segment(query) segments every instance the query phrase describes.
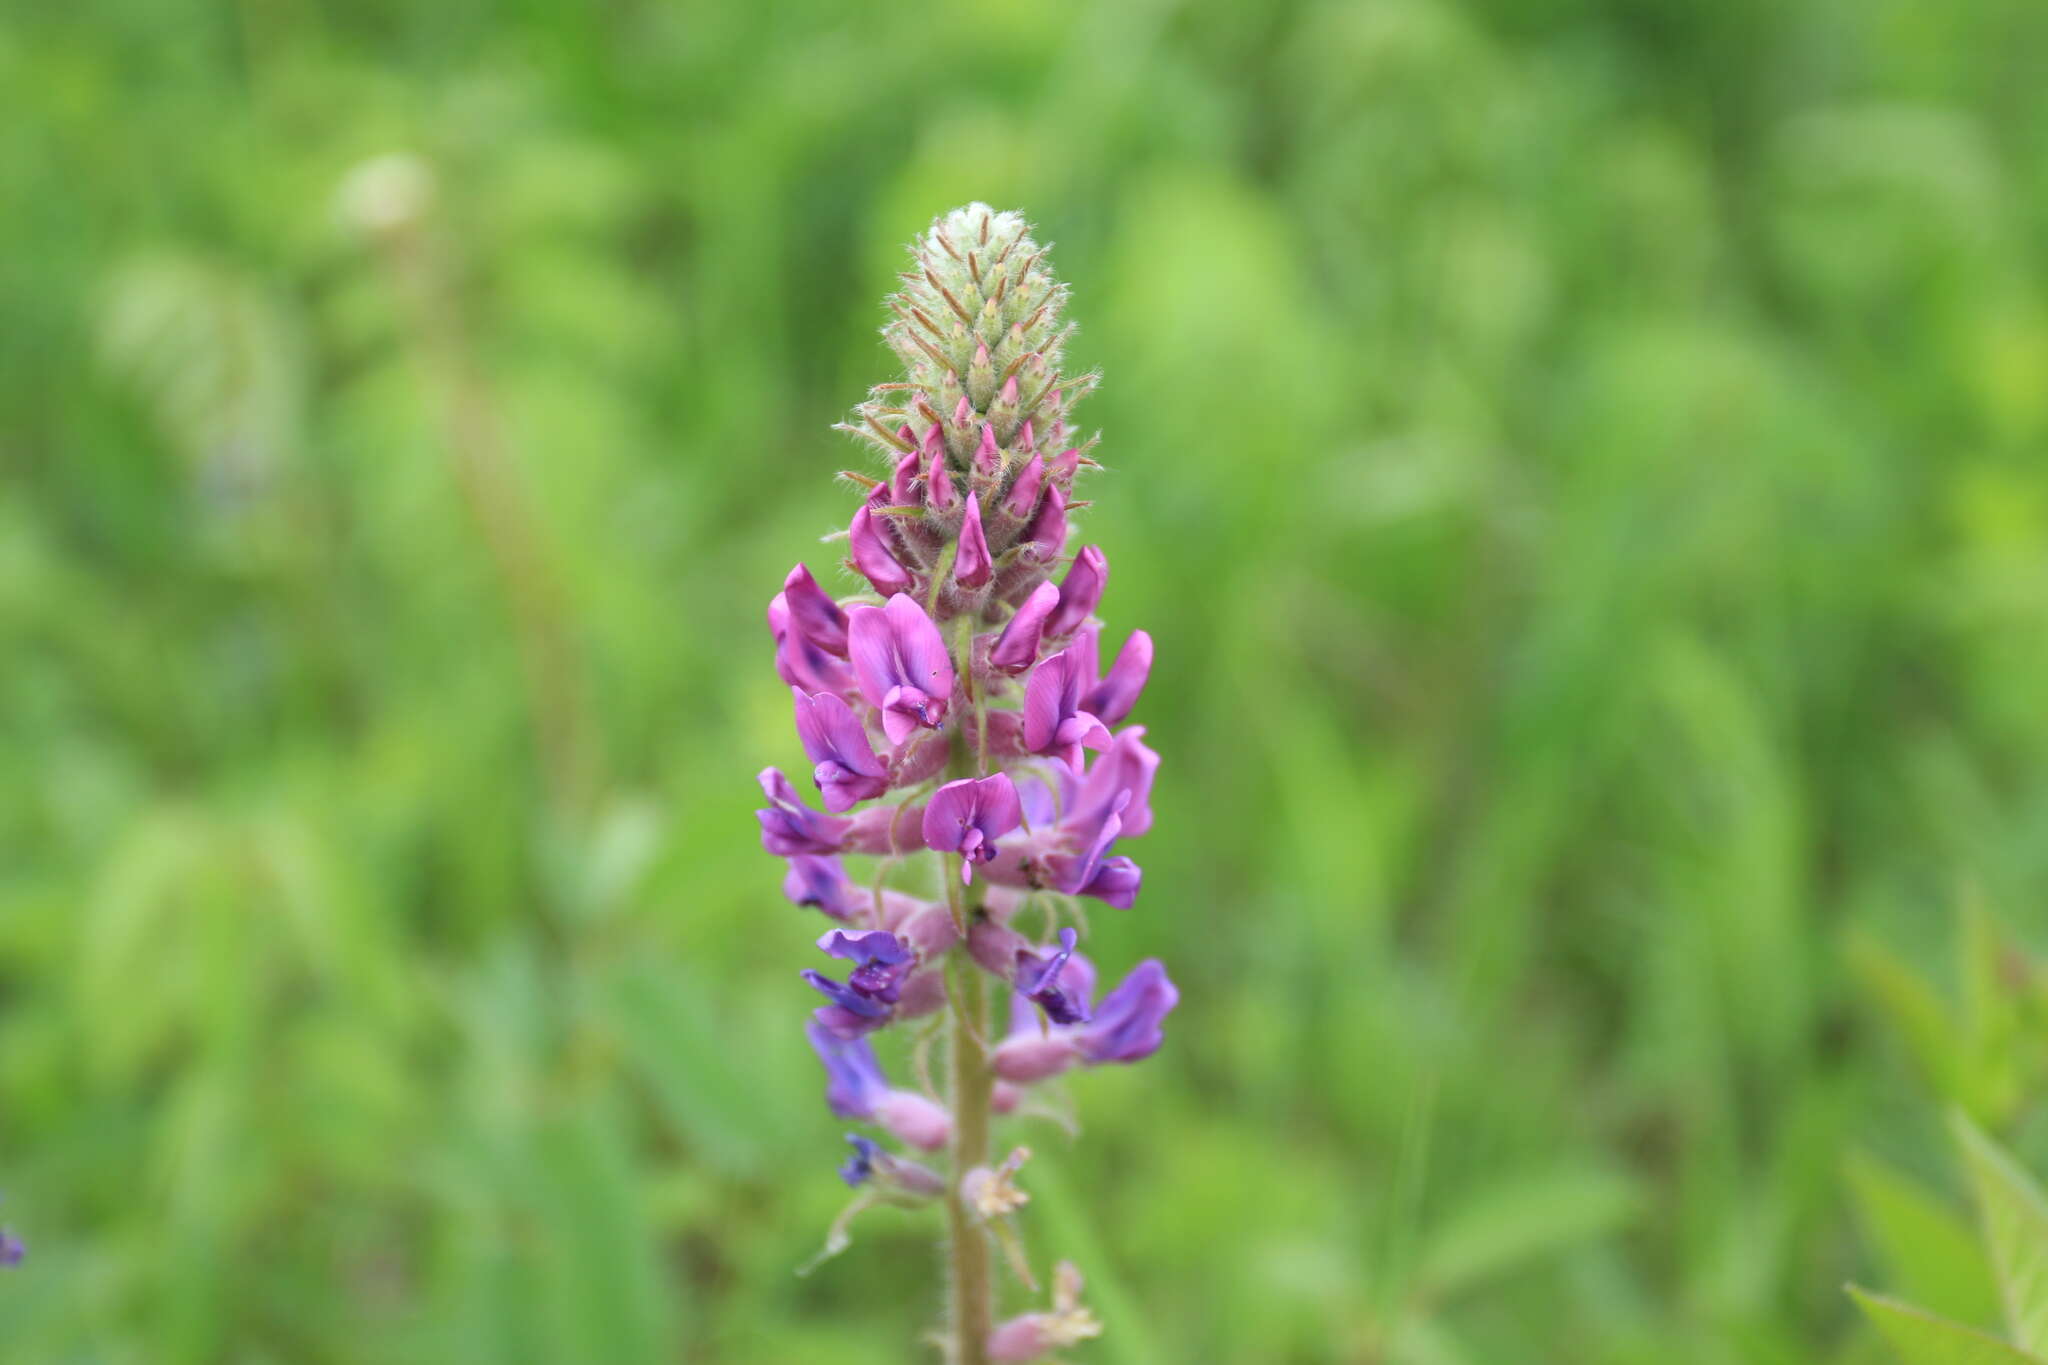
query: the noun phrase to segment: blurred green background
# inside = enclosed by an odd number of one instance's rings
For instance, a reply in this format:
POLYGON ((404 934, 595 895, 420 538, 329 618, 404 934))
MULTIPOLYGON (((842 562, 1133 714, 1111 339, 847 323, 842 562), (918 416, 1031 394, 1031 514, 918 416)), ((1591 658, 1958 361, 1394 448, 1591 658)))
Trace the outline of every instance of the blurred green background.
POLYGON ((1838 1286, 1852 1275, 1988 1318, 1971 1266, 1943 1255, 1959 1211, 1940 1118, 1955 1103, 2045 1165, 2023 1000, 2048 872, 2048 12, 2036 0, 1004 2, 859 14, 821 0, 745 4, 15 0, 0 16, 0 1209, 32 1251, 0 1284, 0 1357, 18 1362, 902 1362, 936 1297, 929 1223, 887 1210, 860 1221, 852 1254, 797 1279, 845 1196, 795 977, 817 925, 784 904, 751 820, 757 769, 799 759, 761 614, 781 575, 852 507, 830 474, 865 457, 827 427, 891 368, 875 333, 903 244, 936 212, 974 197, 1031 213, 1071 283, 1105 463, 1082 527, 1114 565, 1106 618, 1154 633, 1161 663, 1139 716, 1165 757, 1139 909, 1094 917, 1105 968, 1161 954, 1185 990, 1159 1058, 1076 1081, 1085 1139, 1030 1127, 1033 1250, 1080 1260, 1108 1331, 1077 1362, 1797 1362, 1877 1359, 1838 1286))

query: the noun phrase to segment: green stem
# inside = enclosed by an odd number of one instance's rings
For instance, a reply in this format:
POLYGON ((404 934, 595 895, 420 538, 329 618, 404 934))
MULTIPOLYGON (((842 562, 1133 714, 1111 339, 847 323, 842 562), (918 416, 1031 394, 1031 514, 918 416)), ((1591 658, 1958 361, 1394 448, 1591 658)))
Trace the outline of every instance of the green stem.
MULTIPOLYGON (((948 1045, 952 1115, 951 1175, 947 1198, 950 1365, 987 1365, 987 1341, 994 1324, 993 1263, 990 1239, 966 1204, 961 1189, 963 1177, 974 1168, 989 1164, 989 1135, 994 1077, 984 1045, 989 1036, 989 989, 986 977, 967 952, 964 932, 971 926, 960 879, 962 858, 944 858, 948 902, 963 933, 949 977, 948 1045)), ((966 725, 955 725, 948 780, 985 775, 985 741, 969 746, 966 725)), ((970 622, 957 634, 957 665, 972 697, 976 735, 985 729, 984 703, 971 675, 972 626, 970 622)))
POLYGON ((951 1297, 949 1323, 953 1344, 950 1365, 986 1365, 986 1343, 993 1326, 992 1254, 989 1240, 961 1196, 961 1180, 969 1170, 988 1164, 990 1112, 994 1077, 980 1039, 986 1038, 987 984, 983 974, 970 961, 955 977, 950 1028, 951 1087, 953 1108, 952 1176, 947 1197, 949 1281, 951 1297))

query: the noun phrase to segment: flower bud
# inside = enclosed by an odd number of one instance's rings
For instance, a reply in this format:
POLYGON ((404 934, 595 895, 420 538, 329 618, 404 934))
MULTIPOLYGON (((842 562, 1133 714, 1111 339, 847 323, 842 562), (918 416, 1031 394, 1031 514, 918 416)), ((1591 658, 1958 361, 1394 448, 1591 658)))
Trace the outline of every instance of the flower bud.
POLYGON ((960 586, 971 589, 980 588, 988 582, 992 571, 992 560, 982 523, 978 495, 970 491, 968 496, 953 567, 954 578, 960 586))
POLYGON ((1039 647, 1046 621, 1060 601, 1060 588, 1048 581, 1040 583, 1014 613, 990 651, 990 664, 996 671, 1013 676, 1028 672, 1037 661, 1039 647))
POLYGON ((885 531, 865 503, 855 514, 849 529, 849 546, 854 567, 867 577, 876 590, 886 596, 904 592, 913 585, 913 577, 889 547, 885 531))
POLYGON ((1044 461, 1042 456, 1034 453, 1022 469, 1004 498, 1003 509, 1012 517, 1020 520, 1029 516, 1037 503, 1044 481, 1044 461))
POLYGON ((943 451, 932 456, 927 477, 927 505, 933 511, 942 513, 951 511, 958 503, 957 494, 951 478, 943 451))
POLYGON ((1099 547, 1089 546, 1080 551, 1061 584, 1059 605, 1048 619, 1045 628, 1048 635, 1057 637, 1071 634, 1086 621, 1100 600, 1106 585, 1107 573, 1106 557, 1099 547))

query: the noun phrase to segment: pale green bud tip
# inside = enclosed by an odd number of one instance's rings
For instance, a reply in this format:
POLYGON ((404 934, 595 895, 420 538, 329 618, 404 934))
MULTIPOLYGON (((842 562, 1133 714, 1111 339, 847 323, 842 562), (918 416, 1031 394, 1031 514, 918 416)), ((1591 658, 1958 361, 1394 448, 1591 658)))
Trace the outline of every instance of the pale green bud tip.
POLYGON ((1067 409, 1096 382, 1093 375, 1072 376, 1063 371, 1064 345, 1072 329, 1061 322, 1067 291, 1051 274, 1046 248, 1035 241, 1023 215, 974 202, 935 219, 910 247, 911 267, 900 275, 903 287, 886 301, 893 316, 882 332, 905 366, 904 380, 878 386, 847 428, 873 442, 892 463, 906 451, 925 447, 936 428, 953 469, 968 471, 978 450, 1000 470, 1014 470, 1038 451, 1057 452, 1070 431, 1067 409))

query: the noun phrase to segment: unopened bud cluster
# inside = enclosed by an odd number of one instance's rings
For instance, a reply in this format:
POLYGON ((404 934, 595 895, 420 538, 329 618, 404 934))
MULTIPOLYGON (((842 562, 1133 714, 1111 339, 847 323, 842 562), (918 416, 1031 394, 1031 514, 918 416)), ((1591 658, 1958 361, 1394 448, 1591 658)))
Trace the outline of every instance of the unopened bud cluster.
MULTIPOLYGON (((1151 637, 1132 631, 1105 667, 1097 610, 1109 570, 1099 547, 1069 551, 1074 484, 1093 444, 1074 441, 1069 412, 1094 379, 1063 372, 1065 294, 1021 217, 974 204, 938 219, 916 244, 884 334, 907 368, 904 380, 879 386, 846 426, 883 455, 886 477, 848 476, 867 490, 847 529, 845 569, 872 589, 836 597, 799 563, 767 609, 777 672, 792 691, 796 726, 821 811, 777 768, 764 771, 763 844, 786 861, 785 894, 833 921, 817 942, 825 959, 801 976, 823 998, 806 1027, 827 1074, 826 1101, 838 1117, 870 1124, 925 1154, 947 1148, 957 1119, 942 1096, 891 1083, 869 1036, 947 1006, 947 968, 989 974, 1009 990, 1008 1033, 987 1039, 998 1113, 1018 1110, 1031 1087, 1078 1065, 1132 1062, 1155 1052, 1178 994, 1158 961, 1140 962, 1098 1002, 1093 965, 1078 950, 1079 896, 1128 909, 1140 893, 1141 869, 1115 847, 1151 827, 1149 798, 1158 759, 1130 717, 1152 668, 1151 637), (918 882, 904 861, 934 851, 946 868, 918 882), (875 860, 858 881, 842 859, 850 853, 875 860)), ((1018 1160, 941 1175, 857 1135, 846 1181, 897 1204, 941 1197, 952 1187, 991 1223, 1004 1221, 1029 1198, 1012 1180, 1018 1160)), ((984 1346, 990 1359, 1024 1361, 1096 1333, 1074 1270, 1061 1266, 1053 1309, 999 1323, 984 1346)))

